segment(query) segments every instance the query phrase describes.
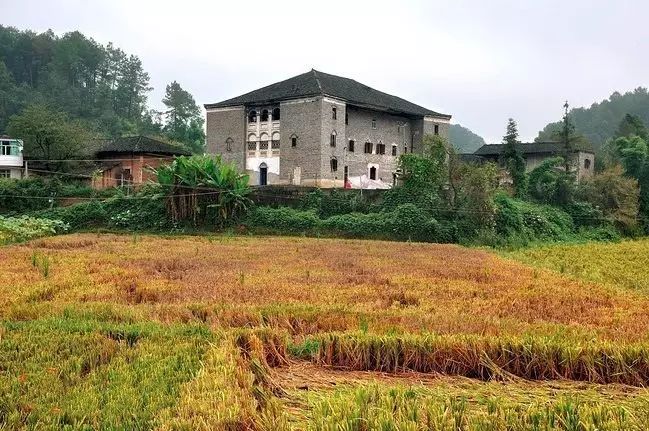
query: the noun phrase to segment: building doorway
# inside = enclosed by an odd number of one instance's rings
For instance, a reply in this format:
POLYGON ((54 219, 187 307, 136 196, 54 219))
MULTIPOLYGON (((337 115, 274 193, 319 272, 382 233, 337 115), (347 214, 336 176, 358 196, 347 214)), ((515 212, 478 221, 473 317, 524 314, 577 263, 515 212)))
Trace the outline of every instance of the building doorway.
POLYGON ((369 176, 370 180, 376 180, 377 176, 377 170, 375 166, 371 166, 369 172, 369 176))
POLYGON ((259 170, 259 185, 263 186, 267 185, 267 178, 268 168, 266 164, 267 163, 261 163, 259 170))

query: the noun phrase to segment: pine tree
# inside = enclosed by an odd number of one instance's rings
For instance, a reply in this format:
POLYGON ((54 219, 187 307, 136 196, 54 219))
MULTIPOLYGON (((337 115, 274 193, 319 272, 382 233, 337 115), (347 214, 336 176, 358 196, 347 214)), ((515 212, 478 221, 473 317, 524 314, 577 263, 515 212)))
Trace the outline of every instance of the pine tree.
POLYGON ((525 172, 525 162, 517 146, 518 142, 518 134, 517 125, 514 119, 510 118, 507 125, 506 134, 503 138, 504 150, 503 157, 508 171, 512 179, 515 195, 521 197, 526 194, 527 184, 527 180, 525 172))

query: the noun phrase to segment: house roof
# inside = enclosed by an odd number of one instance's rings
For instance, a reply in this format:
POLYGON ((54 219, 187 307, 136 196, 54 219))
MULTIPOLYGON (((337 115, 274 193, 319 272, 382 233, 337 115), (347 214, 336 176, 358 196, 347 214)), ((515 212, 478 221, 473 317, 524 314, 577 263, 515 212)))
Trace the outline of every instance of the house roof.
POLYGON ((155 139, 144 136, 129 136, 114 139, 99 141, 95 151, 98 156, 103 154, 114 153, 154 154, 169 155, 190 155, 191 153, 181 147, 163 142, 155 139))
MULTIPOLYGON (((550 142, 517 143, 516 147, 521 154, 560 154, 564 149, 564 144, 559 142, 550 142)), ((505 149, 505 144, 483 145, 472 154, 480 156, 497 156, 503 154, 505 149)), ((584 145, 577 145, 574 149, 575 152, 588 152, 592 154, 593 150, 584 145)))
POLYGON ((451 119, 450 115, 436 112, 420 106, 403 99, 377 90, 351 79, 313 70, 261 88, 245 94, 217 103, 204 105, 206 109, 224 107, 256 104, 275 103, 280 101, 313 96, 329 96, 341 99, 353 105, 402 114, 417 116, 432 116, 447 119, 451 119))

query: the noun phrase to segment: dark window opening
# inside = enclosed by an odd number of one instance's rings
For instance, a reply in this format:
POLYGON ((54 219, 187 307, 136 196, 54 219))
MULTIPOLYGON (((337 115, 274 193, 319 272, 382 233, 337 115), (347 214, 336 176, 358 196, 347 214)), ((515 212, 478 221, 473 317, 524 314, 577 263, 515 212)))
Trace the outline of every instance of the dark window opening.
POLYGON ((330 138, 330 145, 331 147, 335 147, 336 145, 336 133, 335 131, 331 133, 330 138))
POLYGON ((355 142, 354 140, 349 140, 348 147, 348 151, 350 152, 354 152, 355 142))
POLYGON ((376 119, 372 119, 371 126, 372 129, 376 129, 376 119))
POLYGON ((266 163, 262 163, 260 166, 259 171, 259 185, 263 186, 268 184, 267 183, 267 168, 268 170, 266 163))
POLYGON ((231 152, 232 150, 232 145, 233 141, 232 138, 228 138, 226 141, 226 151, 231 152))
POLYGON ((349 120, 347 110, 345 113, 345 124, 347 125, 349 124, 349 120))
POLYGON ((385 145, 382 143, 378 143, 376 147, 376 154, 384 155, 385 153, 385 145))
POLYGON ((337 118, 337 111, 336 107, 332 107, 332 119, 336 120, 337 118))
POLYGON ((337 171, 337 159, 334 157, 330 159, 330 165, 332 173, 337 171))
POLYGON ((349 179, 349 170, 348 166, 344 166, 344 180, 345 186, 348 181, 349 179))
POLYGON ((291 145, 292 147, 296 147, 297 145, 297 138, 298 137, 295 136, 291 137, 291 145))
POLYGON ((263 111, 262 109, 260 121, 263 122, 267 122, 269 117, 269 113, 267 109, 264 109, 263 111))
POLYGON ((375 166, 371 166, 369 172, 369 176, 371 180, 376 180, 377 174, 377 170, 375 166))
POLYGON ((255 123, 257 120, 257 113, 254 109, 252 112, 251 110, 248 116, 248 122, 251 123, 255 123))
POLYGON ((439 125, 435 124, 437 125, 434 125, 434 134, 437 135, 439 134, 439 125))
POLYGON ((274 108, 272 111, 272 121, 279 121, 280 119, 280 108, 274 108))
POLYGON ((366 142, 364 146, 364 153, 368 154, 372 154, 373 150, 373 144, 370 142, 366 142))
POLYGON ((586 169, 590 169, 591 163, 592 162, 588 159, 585 159, 584 162, 584 168, 586 169))
POLYGON ((392 156, 397 156, 397 147, 396 145, 392 145, 392 156))

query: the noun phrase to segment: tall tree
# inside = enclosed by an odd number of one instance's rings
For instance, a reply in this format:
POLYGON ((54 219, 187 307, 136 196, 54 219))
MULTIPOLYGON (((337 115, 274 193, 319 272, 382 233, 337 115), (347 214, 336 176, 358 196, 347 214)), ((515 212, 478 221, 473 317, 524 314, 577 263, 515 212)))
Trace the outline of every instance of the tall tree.
POLYGON ((615 138, 624 137, 638 136, 642 138, 645 142, 649 141, 649 132, 646 126, 642 120, 639 116, 627 113, 623 118, 620 123, 614 136, 615 138))
POLYGON ((205 136, 203 130, 203 120, 200 109, 196 103, 192 95, 181 87, 175 80, 166 87, 165 95, 162 101, 168 109, 164 113, 166 121, 164 130, 168 137, 173 140, 183 143, 189 147, 194 153, 202 153, 204 150, 204 142, 205 136))
POLYGON ((526 193, 527 185, 525 169, 525 161, 518 147, 519 142, 518 138, 519 136, 516 123, 514 119, 510 118, 508 122, 505 135, 503 138, 504 149, 503 158, 508 171, 512 179, 514 189, 516 196, 523 197, 526 193))
POLYGON ((649 148, 646 142, 640 137, 635 135, 630 137, 621 137, 616 139, 614 143, 617 154, 622 164, 627 175, 637 180, 640 188, 640 215, 643 217, 645 230, 649 231, 649 148))

